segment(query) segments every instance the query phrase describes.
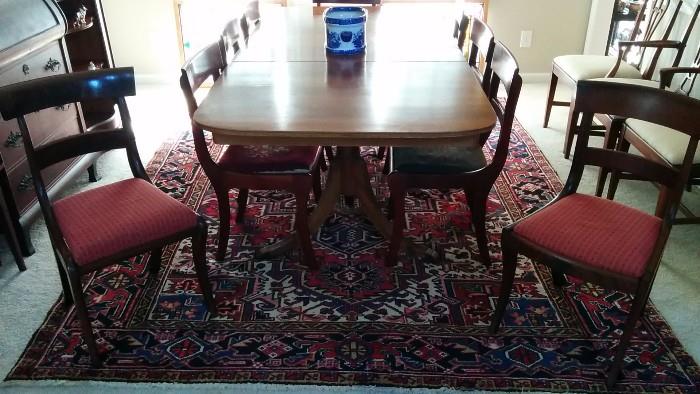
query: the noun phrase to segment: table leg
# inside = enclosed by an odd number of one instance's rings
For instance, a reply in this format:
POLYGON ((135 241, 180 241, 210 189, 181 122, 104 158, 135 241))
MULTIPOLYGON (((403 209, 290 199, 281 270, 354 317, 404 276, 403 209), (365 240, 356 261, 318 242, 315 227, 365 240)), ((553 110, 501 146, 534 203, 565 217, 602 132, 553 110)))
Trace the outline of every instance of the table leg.
MULTIPOLYGON (((309 228, 311 233, 315 234, 328 217, 334 212, 336 204, 340 195, 357 197, 364 212, 377 229, 385 238, 389 238, 391 231, 391 226, 382 213, 372 189, 366 164, 360 153, 360 147, 338 147, 336 155, 330 164, 326 185, 318 205, 312 213, 309 219, 309 228)), ((262 258, 278 256, 287 252, 298 245, 296 234, 274 244, 263 247, 258 250, 256 255, 262 258)))

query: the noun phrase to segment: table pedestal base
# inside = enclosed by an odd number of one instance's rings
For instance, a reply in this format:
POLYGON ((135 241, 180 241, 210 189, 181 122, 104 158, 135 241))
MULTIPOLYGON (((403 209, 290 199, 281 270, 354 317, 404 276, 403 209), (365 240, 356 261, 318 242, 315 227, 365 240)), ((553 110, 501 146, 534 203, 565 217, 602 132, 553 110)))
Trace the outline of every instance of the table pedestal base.
MULTIPOLYGON (((359 147, 338 147, 336 155, 330 164, 325 188, 318 205, 309 217, 309 227, 311 234, 315 234, 326 220, 334 211, 340 195, 352 196, 358 199, 361 210, 375 227, 387 240, 391 236, 391 225, 382 213, 371 186, 370 179, 365 161, 361 156, 359 147)), ((297 245, 297 239, 295 235, 268 246, 260 248, 257 252, 257 256, 262 258, 278 256, 287 252, 297 245)), ((317 266, 317 261, 305 261, 306 265, 313 267, 317 266)))

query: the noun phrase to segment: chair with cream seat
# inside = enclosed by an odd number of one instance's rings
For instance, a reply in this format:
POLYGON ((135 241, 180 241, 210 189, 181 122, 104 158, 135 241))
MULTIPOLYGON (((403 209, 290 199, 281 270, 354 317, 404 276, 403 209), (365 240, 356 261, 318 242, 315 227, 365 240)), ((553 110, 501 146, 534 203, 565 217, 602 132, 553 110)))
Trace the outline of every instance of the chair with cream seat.
MULTIPOLYGON (((661 163, 672 168, 681 168, 685 160, 685 149, 688 143, 688 136, 676 130, 637 119, 627 119, 611 128, 612 139, 617 139, 616 149, 627 152, 631 145, 644 156, 656 162, 661 163)), ((697 77, 700 73, 700 51, 692 67, 682 67, 665 69, 661 69, 661 76, 660 89, 669 88, 674 75, 684 75, 683 82, 673 91, 677 94, 689 96, 693 89, 697 77)), ((692 190, 692 185, 700 185, 700 150, 697 150, 691 160, 691 169, 686 183, 688 192, 692 190)), ((613 170, 607 194, 608 199, 614 199, 620 179, 639 179, 627 173, 613 170)), ((700 223, 700 217, 696 216, 682 206, 680 207, 686 217, 675 219, 674 224, 695 224, 700 223)), ((609 170, 601 168, 596 191, 597 195, 601 196, 609 170)), ((657 210, 662 210, 665 199, 657 206, 657 210)))
MULTIPOLYGON (((688 41, 693 31, 697 19, 700 13, 700 3, 698 3, 693 13, 688 20, 685 31, 680 41, 668 41, 663 44, 658 44, 659 51, 663 48, 675 48, 677 51, 672 67, 676 67, 680 62, 688 41)), ((564 150, 565 157, 568 158, 573 144, 573 139, 577 132, 579 114, 570 108, 565 139, 564 150)), ((614 77, 592 78, 598 80, 633 84, 651 87, 658 87, 660 82, 645 78, 633 78, 617 75, 614 77)), ((592 131, 592 135, 606 136, 606 146, 615 146, 616 140, 610 139, 610 133, 598 131, 604 129, 609 130, 611 123, 611 118, 604 114, 597 114, 596 119, 603 125, 592 131)), ((656 45, 657 41, 652 41, 649 45, 656 45)))
MULTIPOLYGON (((684 42, 668 39, 672 31, 684 1, 678 0, 675 7, 671 7, 672 0, 645 0, 636 20, 631 41, 624 41, 619 43, 618 56, 596 55, 565 55, 554 58, 552 65, 552 72, 545 112, 543 127, 548 127, 552 106, 570 106, 570 102, 558 101, 554 100, 558 82, 561 82, 573 88, 579 80, 583 80, 606 77, 630 78, 635 79, 650 79, 653 75, 662 50, 666 48, 672 48, 678 50, 672 66, 678 65, 682 54, 684 42), (638 56, 632 56, 631 48, 638 48, 638 56), (641 33, 642 22, 646 26, 645 33, 641 33)), ((565 155, 568 159, 572 139, 567 138, 564 150, 565 155)), ((569 124, 576 120, 570 110, 569 124)))
MULTIPOLYGON (((569 176, 561 193, 551 202, 533 214, 503 229, 501 241, 503 260, 503 274, 499 297, 490 329, 493 335, 498 330, 508 305, 518 305, 510 300, 519 253, 551 268, 555 285, 561 286, 567 283, 564 274, 572 275, 605 288, 633 294, 634 298, 617 347, 612 353, 612 362, 605 381, 609 389, 613 387, 623 369, 627 349, 637 324, 643 314, 680 201, 684 184, 693 166, 691 158, 696 151, 700 137, 700 100, 660 89, 642 86, 589 80, 577 82, 578 93, 573 105, 583 115, 581 130, 577 143, 569 176), (611 149, 589 147, 589 135, 595 113, 606 113, 618 118, 634 118, 677 130, 686 136, 682 165, 676 168, 668 166, 645 157, 611 149), (659 184, 663 190, 659 198, 659 208, 655 215, 603 198, 582 194, 577 191, 586 166, 604 167, 627 173, 659 184)), ((600 354, 599 359, 606 359, 606 354, 600 354)))

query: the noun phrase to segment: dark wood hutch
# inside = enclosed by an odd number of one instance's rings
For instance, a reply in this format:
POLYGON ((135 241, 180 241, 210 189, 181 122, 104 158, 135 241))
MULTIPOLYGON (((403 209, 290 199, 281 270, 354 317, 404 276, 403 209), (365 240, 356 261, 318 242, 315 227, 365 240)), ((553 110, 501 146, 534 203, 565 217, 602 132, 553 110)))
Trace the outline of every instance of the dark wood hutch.
MULTIPOLYGON (((87 70, 91 68, 113 67, 113 60, 100 0, 0 0, 0 86, 58 74, 87 70)), ((0 177, 0 188, 7 205, 24 254, 30 254, 34 251, 26 229, 40 213, 18 126, 16 120, 6 121, 0 119, 0 154, 7 170, 7 178, 0 177)), ((114 105, 100 103, 87 105, 77 103, 36 112, 27 117, 34 144, 38 145, 73 134, 87 132, 99 128, 111 126, 116 119, 114 105)), ((94 163, 99 155, 92 154, 59 163, 46 169, 42 174, 50 195, 54 195, 67 186, 75 178, 87 170, 91 181, 97 180, 94 163)))

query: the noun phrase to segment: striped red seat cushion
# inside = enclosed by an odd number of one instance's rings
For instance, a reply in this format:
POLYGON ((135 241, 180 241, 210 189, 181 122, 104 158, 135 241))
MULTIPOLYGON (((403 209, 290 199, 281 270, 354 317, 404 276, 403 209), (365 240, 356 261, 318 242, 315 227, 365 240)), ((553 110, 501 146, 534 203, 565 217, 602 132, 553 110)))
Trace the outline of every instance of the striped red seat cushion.
POLYGON ((56 219, 77 265, 84 265, 127 249, 134 248, 196 226, 197 215, 189 208, 161 191, 149 182, 136 178, 121 181, 76 194, 56 201, 53 206, 56 219))
POLYGON ((524 219, 515 226, 514 231, 519 236, 560 256, 598 268, 628 276, 638 278, 642 276, 659 233, 661 222, 660 218, 610 200, 588 195, 572 194, 524 219))

